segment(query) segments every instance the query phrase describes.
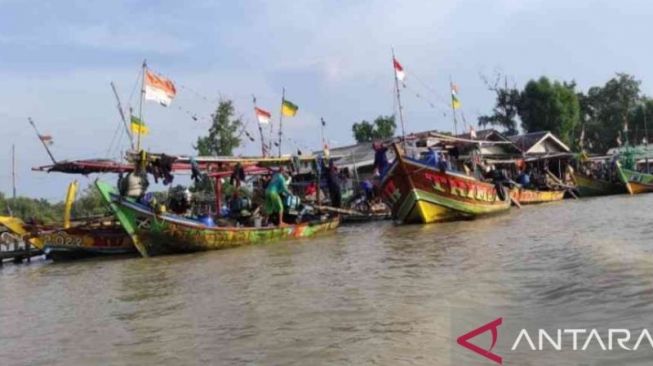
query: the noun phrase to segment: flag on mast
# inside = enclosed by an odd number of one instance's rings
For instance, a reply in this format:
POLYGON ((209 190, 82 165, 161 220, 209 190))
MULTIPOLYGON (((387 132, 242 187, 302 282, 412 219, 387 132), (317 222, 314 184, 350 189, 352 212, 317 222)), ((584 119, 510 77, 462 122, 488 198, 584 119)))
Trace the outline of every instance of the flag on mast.
POLYGON ((452 83, 451 86, 452 109, 458 109, 461 107, 461 103, 457 96, 458 92, 458 87, 457 85, 452 83))
POLYGON ((405 78, 405 73, 402 66, 397 60, 396 58, 393 58, 393 63, 395 71, 396 77, 398 80, 403 82, 403 81, 405 78))
POLYGON ((255 107, 255 113, 258 120, 260 124, 267 124, 270 122, 271 118, 271 113, 267 111, 257 107, 255 107))
POLYGON ((39 139, 44 143, 48 145, 53 145, 53 139, 51 135, 38 135, 39 139))
POLYGON ((282 111, 283 116, 290 117, 294 117, 296 114, 298 110, 298 106, 293 103, 289 101, 284 99, 285 100, 282 100, 282 111))
POLYGON ((145 99, 157 102, 164 106, 169 106, 176 94, 176 89, 172 81, 145 68, 145 78, 144 82, 145 86, 145 99))
POLYGON ((132 115, 131 118, 131 122, 130 127, 131 131, 133 134, 142 135, 146 135, 149 133, 149 129, 142 120, 137 117, 132 115))

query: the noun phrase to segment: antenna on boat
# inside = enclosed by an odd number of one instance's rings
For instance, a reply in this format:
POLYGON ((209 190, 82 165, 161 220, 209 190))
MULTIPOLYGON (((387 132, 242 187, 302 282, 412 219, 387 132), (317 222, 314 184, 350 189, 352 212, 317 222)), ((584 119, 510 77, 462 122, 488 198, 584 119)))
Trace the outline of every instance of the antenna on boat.
MULTIPOLYGON (((144 59, 142 66, 142 67, 141 90, 139 104, 139 121, 143 121, 142 111, 143 107, 143 101, 145 93, 145 85, 144 87, 145 79, 145 75, 147 66, 146 59, 144 59)), ((137 151, 140 151, 141 133, 138 133, 137 140, 137 151)))
POLYGON ((122 121, 126 132, 130 140, 130 145, 133 150, 134 145, 133 136, 134 135, 132 135, 126 120, 120 99, 113 81, 112 80, 110 84, 115 97, 117 102, 117 107, 122 121))
POLYGON ((58 163, 57 162, 49 148, 44 140, 43 136, 40 134, 34 122, 31 117, 28 117, 28 120, 31 125, 35 131, 39 139, 44 147, 50 158, 53 163, 54 164, 58 163))
POLYGON ((395 56, 394 52, 394 48, 392 48, 393 70, 395 85, 396 94, 398 105, 399 117, 402 129, 402 143, 405 147, 405 129, 403 115, 403 108, 401 102, 400 96, 399 81, 397 76, 397 72, 395 69, 394 64, 397 62, 395 56))

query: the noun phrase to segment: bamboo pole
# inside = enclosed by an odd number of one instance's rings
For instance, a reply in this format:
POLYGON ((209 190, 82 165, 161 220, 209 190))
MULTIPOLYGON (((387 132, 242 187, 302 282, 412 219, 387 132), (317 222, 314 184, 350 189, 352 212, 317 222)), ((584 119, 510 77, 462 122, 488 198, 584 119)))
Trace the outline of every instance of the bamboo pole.
POLYGON ((282 136, 283 132, 282 133, 283 112, 283 106, 285 99, 285 88, 282 88, 282 101, 280 109, 279 125, 278 138, 278 157, 281 157, 282 140, 282 136))
POLYGON ((49 148, 43 139, 31 117, 28 117, 28 120, 31 125, 35 131, 39 139, 44 147, 50 158, 53 163, 54 164, 58 163, 57 162, 49 148))
MULTIPOLYGON (((143 101, 145 93, 145 89, 144 88, 146 68, 147 68, 146 60, 144 60, 142 66, 142 67, 141 90, 139 104, 139 119, 141 122, 141 124, 144 124, 143 117, 143 101)), ((141 134, 139 130, 139 132, 137 138, 137 146, 136 150, 140 152, 141 138, 142 132, 141 134)))
POLYGON ((402 130, 402 146, 406 147, 405 146, 405 128, 403 116, 403 108, 401 104, 400 92, 399 85, 399 81, 397 77, 397 73, 394 66, 394 62, 396 61, 395 57, 394 48, 392 48, 393 68, 393 72, 395 84, 396 97, 397 99, 400 122, 402 130))

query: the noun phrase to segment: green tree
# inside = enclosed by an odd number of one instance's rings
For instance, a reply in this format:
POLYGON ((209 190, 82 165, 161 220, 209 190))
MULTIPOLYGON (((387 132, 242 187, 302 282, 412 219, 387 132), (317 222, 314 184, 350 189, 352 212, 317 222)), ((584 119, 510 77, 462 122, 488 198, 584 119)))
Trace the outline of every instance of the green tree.
POLYGON ((653 126, 651 123, 653 122, 653 100, 646 97, 642 97, 639 103, 632 110, 629 117, 629 127, 630 131, 628 137, 630 142, 635 145, 639 144, 644 142, 645 138, 649 142, 651 133, 649 129, 653 126))
MULTIPOLYGON (((619 139, 625 143, 626 139, 632 140, 636 129, 643 129, 643 114, 637 119, 637 109, 641 107, 644 99, 640 96, 640 82, 630 75, 619 72, 615 77, 610 80, 602 87, 593 87, 589 89, 584 103, 586 104, 583 108, 586 119, 584 126, 588 149, 593 152, 604 153, 610 148, 616 146, 619 139), (631 126, 629 120, 634 118, 635 123, 631 126), (623 133, 627 127, 629 133, 623 133)), ((648 103, 647 105, 647 118, 648 116, 648 103)))
POLYGON ((73 218, 80 218, 103 215, 108 214, 108 209, 101 196, 100 192, 93 186, 88 185, 74 203, 71 212, 73 218))
POLYGON ((352 131, 357 142, 369 142, 378 139, 382 140, 390 138, 394 136, 396 125, 394 116, 378 116, 373 123, 364 120, 359 123, 354 123, 352 126, 352 131))
POLYGON ((496 95, 496 99, 495 106, 492 111, 492 114, 479 117, 478 123, 480 127, 493 126, 497 126, 503 129, 503 133, 507 135, 514 135, 518 133, 517 126, 518 109, 520 100, 520 93, 516 86, 508 87, 507 77, 497 73, 495 81, 491 83, 486 77, 481 76, 488 89, 496 95), (499 85, 503 76, 504 86, 499 85))
POLYGON ((575 90, 575 83, 550 82, 548 78, 543 76, 538 81, 532 80, 528 82, 521 93, 518 111, 522 124, 522 128, 527 132, 547 130, 558 136, 565 144, 571 144, 577 127, 580 122, 580 106, 575 90))
POLYGON ((199 155, 208 156, 228 156, 233 155, 233 151, 240 146, 241 140, 239 130, 243 127, 240 118, 234 118, 235 111, 231 100, 220 100, 218 107, 213 115, 212 124, 209 130, 208 136, 198 138, 194 147, 199 155))

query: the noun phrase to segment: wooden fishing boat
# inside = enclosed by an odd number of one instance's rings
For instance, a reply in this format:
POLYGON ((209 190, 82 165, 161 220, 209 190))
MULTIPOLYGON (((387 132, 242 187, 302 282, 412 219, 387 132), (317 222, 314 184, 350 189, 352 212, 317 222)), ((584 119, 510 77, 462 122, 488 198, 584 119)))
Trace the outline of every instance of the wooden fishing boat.
POLYGON ((250 244, 262 243, 275 240, 307 237, 336 229, 341 221, 339 217, 325 219, 279 227, 275 226, 265 227, 230 227, 208 226, 201 222, 178 215, 169 213, 157 213, 150 207, 137 202, 132 199, 119 196, 113 187, 106 183, 96 180, 96 186, 100 191, 103 198, 111 208, 124 229, 129 234, 138 250, 143 256, 213 250, 250 244))
POLYGON ((27 224, 18 218, 8 217, 0 217, 0 223, 17 236, 27 239, 35 247, 43 251, 46 255, 54 260, 76 259, 95 256, 118 255, 132 255, 137 253, 130 238, 118 223, 112 220, 98 220, 75 223, 70 227, 66 228, 62 226, 50 226, 27 224))
POLYGON ((509 210, 511 202, 507 189, 499 186, 500 192, 494 184, 483 182, 473 177, 456 172, 440 170, 416 160, 405 157, 395 143, 394 147, 396 158, 381 181, 382 196, 392 211, 393 217, 403 223, 430 223, 444 221, 473 218, 484 215, 502 212, 509 210))
MULTIPOLYGON (((54 260, 66 260, 100 256, 134 255, 138 253, 132 242, 130 237, 122 228, 119 222, 112 217, 100 217, 71 220, 71 210, 78 186, 77 182, 73 181, 68 188, 64 208, 64 222, 56 225, 34 225, 21 222, 13 225, 15 231, 20 227, 29 233, 33 245, 40 248, 50 258, 54 260)), ((95 173, 124 173, 134 170, 132 165, 104 159, 91 159, 87 160, 59 161, 49 165, 33 168, 34 171, 89 175, 95 173)))
POLYGON ((591 177, 578 172, 573 172, 573 178, 578 192, 581 197, 602 196, 607 195, 622 194, 627 192, 625 184, 612 182, 591 177))
POLYGON ((513 200, 522 204, 536 204, 550 202, 559 201, 564 199, 565 191, 563 190, 541 190, 543 191, 529 189, 519 188, 514 187, 510 191, 510 196, 513 200))
POLYGON ((620 179, 623 183, 630 194, 635 194, 648 193, 653 192, 653 174, 642 173, 634 170, 627 169, 622 167, 620 163, 617 163, 618 172, 620 179))

